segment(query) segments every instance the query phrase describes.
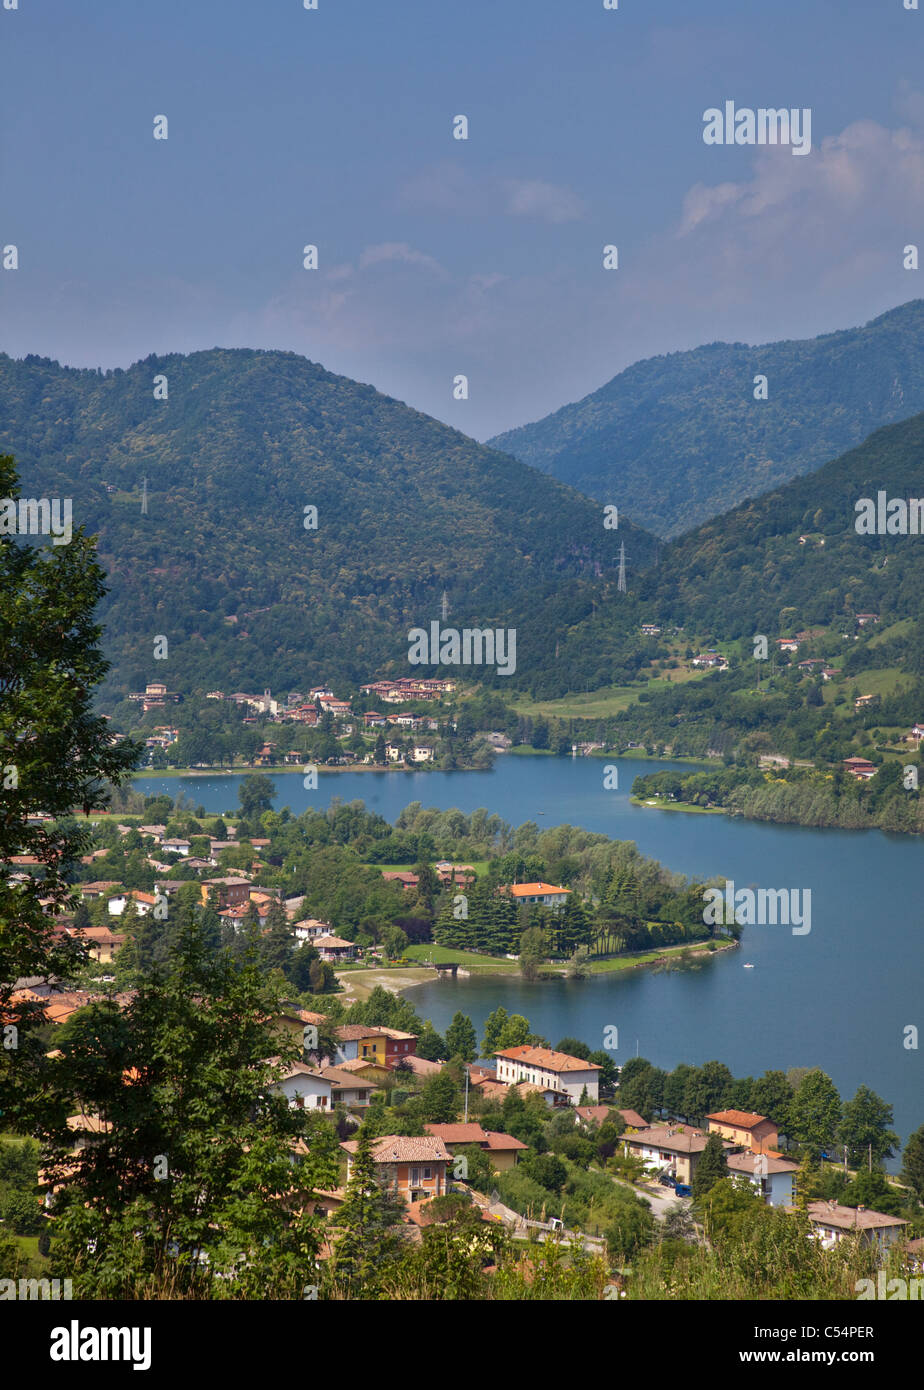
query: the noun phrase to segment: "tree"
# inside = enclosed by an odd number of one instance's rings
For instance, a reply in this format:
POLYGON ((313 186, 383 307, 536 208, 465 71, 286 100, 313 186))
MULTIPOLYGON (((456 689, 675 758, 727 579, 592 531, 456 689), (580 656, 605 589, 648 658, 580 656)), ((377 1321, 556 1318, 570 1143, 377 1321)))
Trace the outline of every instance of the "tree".
POLYGON ((837 1137, 840 1143, 846 1145, 850 1165, 855 1166, 866 1161, 870 1153, 874 1162, 878 1163, 887 1158, 891 1158, 899 1141, 897 1136, 890 1128, 893 1122, 893 1112, 891 1107, 868 1087, 861 1085, 853 1099, 845 1103, 837 1137))
POLYGON ((482 1057, 490 1057, 501 1048, 501 1040, 508 1018, 507 1010, 501 1005, 488 1015, 485 1021, 481 1053, 482 1057))
POLYGON ((903 1181, 910 1185, 920 1200, 924 1203, 924 1124, 909 1136, 905 1145, 901 1175, 903 1181))
POLYGON ((294 924, 289 921, 284 906, 278 899, 274 898, 268 908, 266 918, 266 933, 260 940, 260 957, 267 970, 280 970, 284 972, 290 961, 295 941, 295 933, 294 924))
POLYGON ((809 1149, 818 1156, 833 1147, 841 1117, 841 1104, 838 1092, 830 1078, 818 1068, 806 1072, 799 1082, 790 1106, 789 1131, 792 1138, 801 1146, 809 1149))
POLYGON ((350 1298, 375 1298, 391 1262, 401 1250, 402 1242, 398 1228, 402 1213, 401 1201, 379 1182, 374 1157, 374 1139, 368 1124, 364 1123, 358 1131, 343 1203, 333 1219, 334 1226, 341 1232, 335 1241, 330 1271, 335 1287, 350 1298))
POLYGON ((298 1297, 314 1271, 321 1235, 319 1221, 306 1213, 306 1201, 317 1187, 329 1188, 338 1178, 335 1133, 273 1091, 286 1063, 301 1054, 297 1044, 281 1039, 273 1026, 283 1002, 264 980, 253 952, 242 962, 210 954, 194 921, 180 933, 168 964, 143 980, 115 1026, 77 1043, 53 1063, 48 1085, 31 1123, 48 1151, 44 1170, 63 1188, 57 1203, 53 1257, 72 1278, 82 1298, 197 1297, 298 1297), (67 1120, 76 1095, 88 1113, 105 1115, 110 1128, 74 1158, 67 1120), (293 1162, 293 1147, 301 1138, 310 1144, 304 1168, 293 1162))
POLYGON ((470 1018, 457 1010, 445 1034, 446 1057, 461 1057, 465 1063, 474 1062, 478 1056, 476 1031, 470 1018))
POLYGON ((255 772, 245 776, 239 785, 238 794, 242 817, 247 821, 258 821, 262 814, 272 809, 272 803, 276 793, 275 783, 263 773, 255 772))
POLYGON ((530 1035, 531 1030, 529 1021, 521 1014, 511 1014, 505 1023, 502 1031, 499 1045, 500 1049, 509 1049, 525 1045, 530 1035))
MULTIPOLYGON (((0 1013, 6 1029, 15 1029, 16 1045, 0 1047, 0 1106, 7 1126, 15 1123, 19 1096, 25 1098, 38 1087, 47 1060, 34 1032, 44 1019, 42 1005, 13 1002, 14 981, 23 976, 69 976, 85 958, 85 950, 71 939, 54 940, 53 918, 71 906, 70 878, 80 856, 92 847, 89 830, 69 814, 76 806, 85 813, 109 803, 109 783, 120 784, 141 757, 141 744, 112 739, 107 721, 93 712, 94 693, 109 667, 99 650, 100 631, 92 615, 105 590, 102 572, 95 559, 95 544, 78 527, 68 544, 34 546, 0 535, 0 867, 0 1013), (15 855, 32 856, 40 867, 27 881, 10 882, 10 858, 15 855), (39 808, 53 819, 30 823, 29 814, 39 808)), ((0 496, 14 502, 20 491, 12 457, 0 455, 0 496)))
POLYGON ((445 1069, 429 1077, 416 1101, 416 1107, 424 1123, 451 1123, 457 1119, 460 1100, 459 1090, 449 1070, 445 1069))
POLYGON ((614 1215, 605 1226, 604 1233, 608 1258, 613 1262, 632 1259, 642 1247, 650 1243, 654 1234, 656 1222, 644 1200, 637 1199, 619 1201, 614 1215))
POLYGON ((446 1042, 444 1038, 436 1032, 431 1022, 427 1020, 418 1038, 416 1050, 416 1055, 426 1060, 433 1061, 444 1061, 451 1055, 446 1042))
POLYGON ((462 1146, 454 1151, 451 1169, 453 1177, 466 1183, 475 1190, 482 1193, 490 1193, 495 1181, 495 1171, 487 1154, 476 1144, 462 1146), (464 1164, 459 1163, 460 1159, 464 1160, 464 1164))
POLYGON ((546 958, 546 950, 545 933, 538 927, 530 927, 521 933, 519 948, 520 973, 524 979, 535 980, 539 973, 539 968, 546 958))
POLYGON ((709 1192, 715 1184, 727 1176, 728 1169, 721 1137, 714 1133, 708 1136, 706 1145, 701 1155, 692 1179, 691 1188, 693 1198, 699 1200, 709 1192))

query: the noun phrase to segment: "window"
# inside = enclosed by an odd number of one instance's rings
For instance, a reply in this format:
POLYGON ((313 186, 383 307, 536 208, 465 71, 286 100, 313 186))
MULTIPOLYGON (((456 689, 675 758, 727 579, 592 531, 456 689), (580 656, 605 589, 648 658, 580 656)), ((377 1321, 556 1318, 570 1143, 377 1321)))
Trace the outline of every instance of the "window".
POLYGON ((410 1180, 410 1186, 416 1188, 420 1184, 420 1169, 416 1167, 411 1169, 410 1180))
POLYGON ((423 1174, 424 1180, 430 1180, 432 1176, 432 1172, 430 1167, 424 1167, 423 1174))

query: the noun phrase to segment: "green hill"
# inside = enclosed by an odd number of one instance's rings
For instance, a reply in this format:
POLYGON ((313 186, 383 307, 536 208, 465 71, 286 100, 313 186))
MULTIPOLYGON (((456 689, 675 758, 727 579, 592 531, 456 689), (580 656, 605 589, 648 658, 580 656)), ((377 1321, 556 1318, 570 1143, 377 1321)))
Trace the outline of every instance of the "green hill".
POLYGON ((572 489, 373 390, 290 353, 216 349, 184 356, 150 357, 124 371, 76 370, 32 356, 19 361, 0 355, 0 450, 16 455, 24 496, 73 497, 74 522, 96 533, 112 590, 101 611, 107 653, 115 665, 103 694, 111 702, 157 678, 177 690, 300 689, 312 682, 368 680, 380 672, 409 673, 407 628, 440 617, 442 592, 448 593, 449 626, 517 626, 519 670, 547 662, 558 631, 582 620, 610 573, 623 538, 637 567, 651 554, 652 539, 624 520, 617 532, 604 530, 602 509, 572 489), (168 637, 168 660, 153 660, 154 637, 168 637), (154 376, 167 377, 169 398, 154 400, 154 376), (304 528, 307 506, 318 508, 317 530, 304 528), (146 478, 147 516, 140 508, 146 478))
POLYGON ((638 362, 588 396, 532 424, 499 435, 489 443, 619 509, 657 534, 674 535, 799 475, 806 474, 867 437, 874 429, 924 411, 924 300, 915 300, 884 314, 862 327, 816 337, 757 346, 719 343, 638 362), (768 377, 768 400, 754 400, 754 379, 759 373, 768 377))

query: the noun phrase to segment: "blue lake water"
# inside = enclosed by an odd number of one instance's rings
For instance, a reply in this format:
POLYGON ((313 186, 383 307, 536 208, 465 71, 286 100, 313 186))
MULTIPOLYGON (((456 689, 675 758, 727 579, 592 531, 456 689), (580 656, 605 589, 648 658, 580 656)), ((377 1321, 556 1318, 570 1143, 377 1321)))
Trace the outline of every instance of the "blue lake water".
MULTIPOLYGON (((318 791, 305 791, 301 772, 273 772, 277 808, 287 804, 293 812, 358 798, 391 822, 410 801, 467 812, 483 807, 515 825, 533 819, 541 828, 566 822, 637 843, 639 850, 680 873, 703 878, 723 873, 737 886, 811 890, 811 932, 797 936, 786 926, 745 927, 741 949, 710 960, 697 971, 664 973, 642 970, 583 981, 528 984, 510 979, 435 981, 412 990, 414 1005, 440 1029, 458 1008, 471 1016, 480 1032, 484 1019, 499 1003, 522 1014, 554 1044, 566 1034, 581 1037, 593 1047, 603 1046, 603 1029, 614 1024, 619 1031, 618 1063, 639 1052, 663 1068, 720 1058, 737 1075, 757 1074, 770 1067, 819 1066, 831 1076, 846 1099, 865 1083, 895 1106, 895 1127, 902 1137, 924 1123, 924 1059, 920 1050, 903 1047, 907 1024, 924 1031, 924 923, 921 890, 924 844, 913 837, 769 825, 745 820, 631 806, 629 795, 634 777, 671 765, 648 760, 619 760, 619 790, 605 790, 601 760, 502 756, 490 772, 340 773, 321 776, 318 791)), ((183 793, 212 813, 236 808, 238 776, 139 779, 138 790, 183 793)))

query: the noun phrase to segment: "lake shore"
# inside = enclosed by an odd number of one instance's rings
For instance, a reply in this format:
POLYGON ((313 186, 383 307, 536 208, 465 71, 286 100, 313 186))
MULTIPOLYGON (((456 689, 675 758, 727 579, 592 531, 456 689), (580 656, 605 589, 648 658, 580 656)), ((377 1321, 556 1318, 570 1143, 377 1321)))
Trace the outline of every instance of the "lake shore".
MULTIPOLYGON (((403 967, 373 967, 366 969, 334 972, 345 991, 340 997, 351 1003, 366 999, 373 989, 380 986, 396 994, 402 994, 420 984, 433 982, 439 973, 426 965, 403 967)), ((709 958, 740 947, 738 942, 729 941, 717 944, 711 951, 705 943, 681 945, 588 962, 588 976, 678 964, 681 958, 709 958)), ((500 978, 512 976, 521 979, 518 962, 501 962, 488 958, 483 967, 477 962, 476 953, 464 952, 453 953, 447 950, 444 955, 459 962, 458 978, 500 978)), ((567 979, 569 966, 547 964, 541 968, 538 982, 567 979)))

